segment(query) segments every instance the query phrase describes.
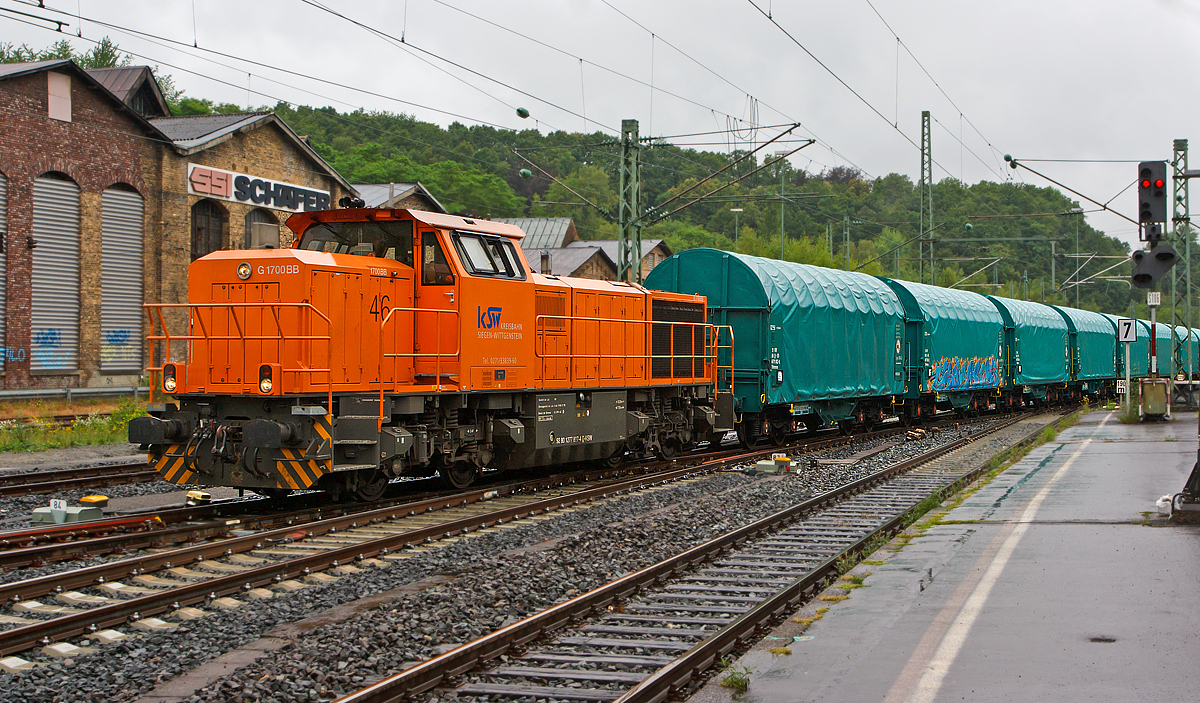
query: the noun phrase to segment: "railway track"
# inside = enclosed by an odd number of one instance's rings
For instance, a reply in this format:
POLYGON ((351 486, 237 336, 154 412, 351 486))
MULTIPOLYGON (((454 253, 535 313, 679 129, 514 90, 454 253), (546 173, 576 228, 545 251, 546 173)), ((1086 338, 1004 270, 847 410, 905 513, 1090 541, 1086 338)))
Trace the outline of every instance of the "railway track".
MULTIPOLYGON (((264 499, 234 499, 204 506, 172 508, 96 520, 6 532, 0 532, 0 570, 36 567, 61 561, 106 555, 119 555, 142 549, 164 549, 175 545, 222 537, 232 529, 257 530, 297 525, 334 516, 401 504, 413 496, 394 498, 369 504, 329 505, 313 494, 292 497, 285 503, 264 499)), ((741 449, 722 449, 685 455, 632 468, 577 472, 540 481, 502 482, 463 495, 469 500, 489 489, 505 493, 538 489, 559 483, 601 479, 626 473, 666 470, 736 456, 751 456, 741 449)), ((782 451, 797 457, 836 448, 854 442, 871 442, 899 435, 909 429, 897 426, 869 433, 849 436, 821 436, 808 437, 784 446, 754 450, 754 457, 782 451)), ((441 491, 417 498, 433 498, 452 494, 441 491)), ((44 476, 51 472, 22 476, 44 476)))
MULTIPOLYGON (((903 528, 907 517, 924 501, 945 496, 972 481, 987 468, 984 460, 966 471, 960 464, 978 439, 1009 428, 1021 419, 1019 415, 984 432, 937 447, 929 452, 813 498, 562 603, 339 699, 339 703, 380 703, 396 701, 437 688, 452 690, 457 698, 572 700, 593 703, 657 703, 681 692, 723 656, 750 644, 760 632, 829 585, 855 556, 903 528), (502 654, 510 655, 502 666, 494 664, 502 654)), ((1041 427, 1014 444, 1034 442, 1041 427)))
MULTIPOLYGON (((188 606, 242 593, 265 598, 274 594, 263 587, 298 588, 302 579, 318 583, 329 577, 324 572, 339 574, 405 557, 397 551, 480 529, 500 529, 515 520, 540 519, 545 513, 688 479, 770 455, 780 448, 749 452, 723 452, 723 458, 703 460, 699 465, 676 467, 614 480, 566 485, 560 476, 519 485, 523 493, 485 489, 299 523, 223 539, 180 547, 0 586, 0 601, 11 605, 0 618, 10 628, 0 633, 0 654, 9 655, 28 648, 147 619, 188 606), (104 595, 80 594, 80 589, 91 589, 104 595)), ((805 444, 804 451, 816 451, 863 439, 859 437, 834 437, 805 444)), ((208 525, 205 529, 222 533, 243 525, 233 520, 234 524, 208 525)), ((686 463, 689 459, 681 457, 662 464, 686 463)), ((134 539, 140 535, 120 535, 119 539, 134 539)), ((895 434, 899 429, 875 434, 895 434)))
POLYGON ((119 483, 130 483, 154 481, 160 479, 159 474, 144 461, 129 464, 82 467, 78 468, 17 473, 0 472, 0 497, 15 497, 85 488, 110 486, 119 483))

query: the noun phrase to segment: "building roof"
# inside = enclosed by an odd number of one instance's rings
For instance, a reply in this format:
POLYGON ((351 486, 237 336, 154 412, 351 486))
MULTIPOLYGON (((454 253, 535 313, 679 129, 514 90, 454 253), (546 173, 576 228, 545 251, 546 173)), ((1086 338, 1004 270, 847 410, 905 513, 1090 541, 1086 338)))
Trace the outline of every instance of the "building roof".
POLYGON ((170 138, 176 150, 185 156, 214 147, 240 133, 244 133, 270 125, 276 126, 290 142, 320 168, 336 180, 343 188, 352 193, 358 193, 347 181, 313 149, 309 143, 298 135, 278 116, 270 112, 248 112, 243 113, 185 116, 156 118, 149 122, 170 138))
MULTIPOLYGON (((596 246, 602 248, 611 260, 615 262, 619 260, 619 240, 583 240, 570 243, 567 247, 596 246)), ((651 252, 655 247, 661 246, 665 249, 668 256, 672 253, 670 249, 662 239, 641 239, 641 249, 643 258, 651 252)))
POLYGON ((177 145, 186 148, 211 141, 242 127, 253 123, 272 113, 264 112, 247 112, 243 113, 179 116, 156 118, 152 122, 177 145))
POLYGON ((527 252, 533 249, 554 249, 566 246, 576 241, 578 237, 575 231, 572 218, 566 217, 556 218, 502 218, 495 221, 513 224, 521 228, 526 234, 526 238, 522 242, 522 246, 527 252))
POLYGON ((22 63, 0 64, 0 80, 52 70, 64 71, 72 74, 81 79, 88 86, 101 93, 106 95, 118 105, 120 109, 154 136, 166 141, 166 137, 143 115, 129 106, 125 101, 95 77, 69 59, 54 60, 22 63))
POLYGON ((408 183, 398 183, 358 184, 352 184, 365 202, 365 207, 370 208, 389 207, 389 192, 393 193, 392 203, 400 201, 415 193, 425 198, 436 207, 436 212, 449 213, 444 207, 420 182, 408 183))
POLYGON ((128 66, 107 68, 85 69, 86 73, 95 79, 125 104, 134 107, 133 98, 145 87, 151 97, 151 101, 157 109, 159 115, 168 116, 172 113, 149 66, 128 66))
POLYGON ((558 276, 570 276, 595 256, 601 256, 615 271, 616 265, 602 248, 594 246, 574 246, 562 248, 543 248, 525 249, 525 254, 530 266, 534 271, 541 272, 541 257, 543 252, 548 252, 550 259, 550 274, 558 276))
POLYGON ((61 66, 68 63, 71 63, 69 59, 56 59, 46 61, 19 63, 4 63, 0 64, 0 78, 4 78, 27 74, 61 66))

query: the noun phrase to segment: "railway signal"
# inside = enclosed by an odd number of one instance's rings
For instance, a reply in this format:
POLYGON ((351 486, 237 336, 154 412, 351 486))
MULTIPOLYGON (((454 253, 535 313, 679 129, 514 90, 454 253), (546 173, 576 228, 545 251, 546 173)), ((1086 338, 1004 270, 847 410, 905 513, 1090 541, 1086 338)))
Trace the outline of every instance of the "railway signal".
POLYGON ((1144 288, 1150 288, 1170 270, 1178 261, 1177 252, 1169 244, 1158 242, 1149 251, 1141 250, 1134 251, 1131 257, 1134 264, 1132 276, 1132 283, 1135 287, 1144 288))
POLYGON ((1148 225, 1152 223, 1164 223, 1168 220, 1167 213, 1166 163, 1162 161, 1151 161, 1139 163, 1138 189, 1139 201, 1139 215, 1138 220, 1146 230, 1146 239, 1151 239, 1148 225))

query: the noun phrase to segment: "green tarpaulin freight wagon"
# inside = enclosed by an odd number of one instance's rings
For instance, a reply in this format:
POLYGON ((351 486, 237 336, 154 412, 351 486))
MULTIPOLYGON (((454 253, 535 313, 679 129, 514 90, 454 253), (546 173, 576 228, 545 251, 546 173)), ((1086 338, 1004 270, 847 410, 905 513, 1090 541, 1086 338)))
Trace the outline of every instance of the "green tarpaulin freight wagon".
POLYGON ((1004 319, 1005 333, 1005 362, 1002 367, 1006 386, 1028 387, 1028 392, 1039 398, 1047 398, 1047 386, 1056 385, 1061 387, 1071 380, 1069 327, 1063 316, 1047 305, 988 295, 988 299, 994 304, 1004 319))
POLYGON ((904 325, 905 310, 894 292, 874 276, 707 249, 693 249, 674 255, 656 266, 644 282, 651 289, 700 294, 707 296, 710 324, 731 326, 734 334, 734 393, 738 413, 763 413, 763 419, 777 423, 799 420, 811 425, 818 416, 822 424, 851 419, 862 409, 861 399, 888 397, 903 392, 902 361, 897 354, 904 325))

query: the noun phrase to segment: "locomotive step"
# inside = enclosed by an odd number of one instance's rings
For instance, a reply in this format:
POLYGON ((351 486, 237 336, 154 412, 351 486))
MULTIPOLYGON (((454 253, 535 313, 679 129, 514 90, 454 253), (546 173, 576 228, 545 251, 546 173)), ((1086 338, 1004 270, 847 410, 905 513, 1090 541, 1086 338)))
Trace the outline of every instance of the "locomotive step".
POLYGON ((368 469, 375 469, 379 467, 375 464, 336 464, 332 467, 334 472, 368 469))
POLYGON ((378 444, 377 440, 369 439, 334 439, 334 445, 369 445, 378 444))

